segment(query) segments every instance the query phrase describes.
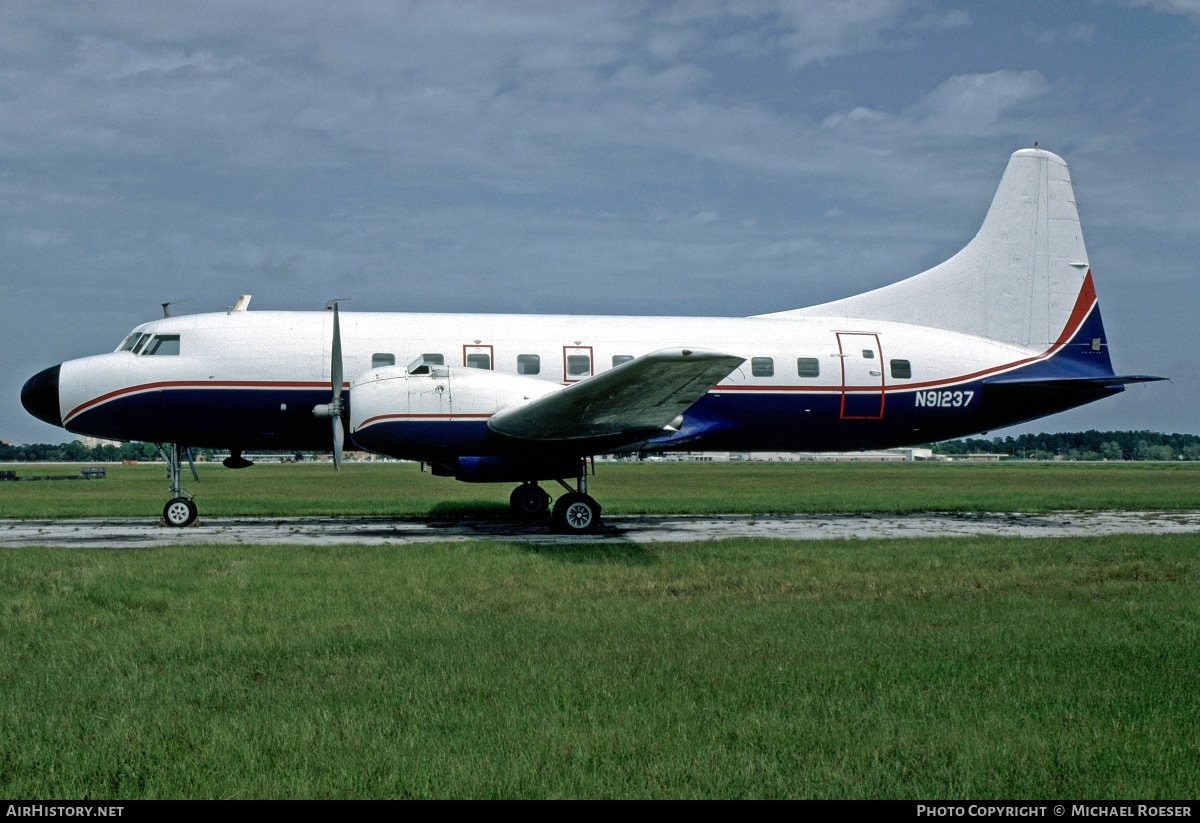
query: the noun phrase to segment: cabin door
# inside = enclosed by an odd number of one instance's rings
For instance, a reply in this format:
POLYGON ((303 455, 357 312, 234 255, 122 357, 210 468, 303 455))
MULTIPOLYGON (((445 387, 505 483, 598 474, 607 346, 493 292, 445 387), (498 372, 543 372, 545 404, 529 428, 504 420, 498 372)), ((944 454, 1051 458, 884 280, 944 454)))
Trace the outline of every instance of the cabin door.
POLYGON ((840 416, 844 419, 879 419, 883 417, 884 403, 884 382, 882 358, 878 335, 863 333, 839 333, 837 334, 842 368, 842 387, 840 416))

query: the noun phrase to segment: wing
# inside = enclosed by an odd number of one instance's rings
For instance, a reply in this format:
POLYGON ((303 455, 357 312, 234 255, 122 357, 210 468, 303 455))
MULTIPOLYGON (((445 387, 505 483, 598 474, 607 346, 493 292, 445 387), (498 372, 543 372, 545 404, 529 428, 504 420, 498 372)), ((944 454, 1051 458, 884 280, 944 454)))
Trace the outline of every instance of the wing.
POLYGON ((490 418, 487 426, 497 433, 526 440, 571 440, 613 435, 660 432, 704 395, 711 388, 744 362, 745 358, 704 350, 675 348, 653 352, 524 404, 503 410, 490 418))

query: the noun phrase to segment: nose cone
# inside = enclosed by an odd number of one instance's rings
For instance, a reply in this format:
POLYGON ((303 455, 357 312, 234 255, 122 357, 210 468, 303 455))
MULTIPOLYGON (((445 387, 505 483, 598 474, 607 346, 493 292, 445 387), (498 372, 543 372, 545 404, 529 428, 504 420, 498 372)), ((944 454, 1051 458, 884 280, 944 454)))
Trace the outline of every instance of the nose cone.
POLYGON ((56 426, 62 427, 59 399, 59 388, 60 364, 43 370, 26 381, 21 392, 21 402, 28 413, 41 420, 56 426))

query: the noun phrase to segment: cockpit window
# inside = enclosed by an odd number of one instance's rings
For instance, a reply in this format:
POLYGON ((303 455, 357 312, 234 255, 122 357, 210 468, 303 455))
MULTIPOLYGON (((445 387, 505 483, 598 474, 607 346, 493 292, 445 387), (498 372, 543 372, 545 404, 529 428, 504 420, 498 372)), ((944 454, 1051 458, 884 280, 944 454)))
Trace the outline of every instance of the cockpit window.
POLYGON ((147 344, 141 353, 144 355, 179 355, 180 351, 180 335, 157 335, 147 344))
POLYGON ((142 349, 150 339, 151 335, 147 334, 141 334, 132 349, 134 354, 140 354, 142 349))
POLYGON ((117 351, 133 351, 136 344, 147 335, 133 331, 123 342, 117 351))

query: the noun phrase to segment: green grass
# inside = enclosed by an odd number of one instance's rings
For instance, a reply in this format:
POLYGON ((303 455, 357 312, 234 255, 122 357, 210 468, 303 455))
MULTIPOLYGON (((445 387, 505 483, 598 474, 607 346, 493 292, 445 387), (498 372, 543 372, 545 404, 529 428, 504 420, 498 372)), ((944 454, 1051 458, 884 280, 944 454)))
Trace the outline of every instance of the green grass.
MULTIPOLYGON (((609 514, 654 513, 895 512, 930 511, 1049 511, 1059 509, 1200 509, 1200 463, 1154 464, 1148 463, 862 464, 600 464, 588 487, 609 514)), ((330 464, 258 465, 239 472, 202 464, 200 484, 187 477, 186 488, 196 495, 202 516, 336 514, 412 516, 505 512, 512 484, 471 485, 421 472, 416 464, 349 464, 336 474, 330 464)), ((157 516, 167 498, 164 467, 152 464, 110 467, 108 480, 0 483, 0 517, 157 516)), ((21 474, 59 474, 65 470, 32 464, 12 466, 21 474)), ((546 484, 552 494, 559 494, 558 484, 546 484)))
POLYGON ((253 797, 670 797, 1193 798, 1200 795, 1200 558, 1196 537, 1138 537, 1046 540, 979 538, 805 542, 744 540, 687 545, 563 547, 486 543, 380 548, 182 548, 130 551, 9 551, 0 554, 0 796, 34 798, 253 797))

